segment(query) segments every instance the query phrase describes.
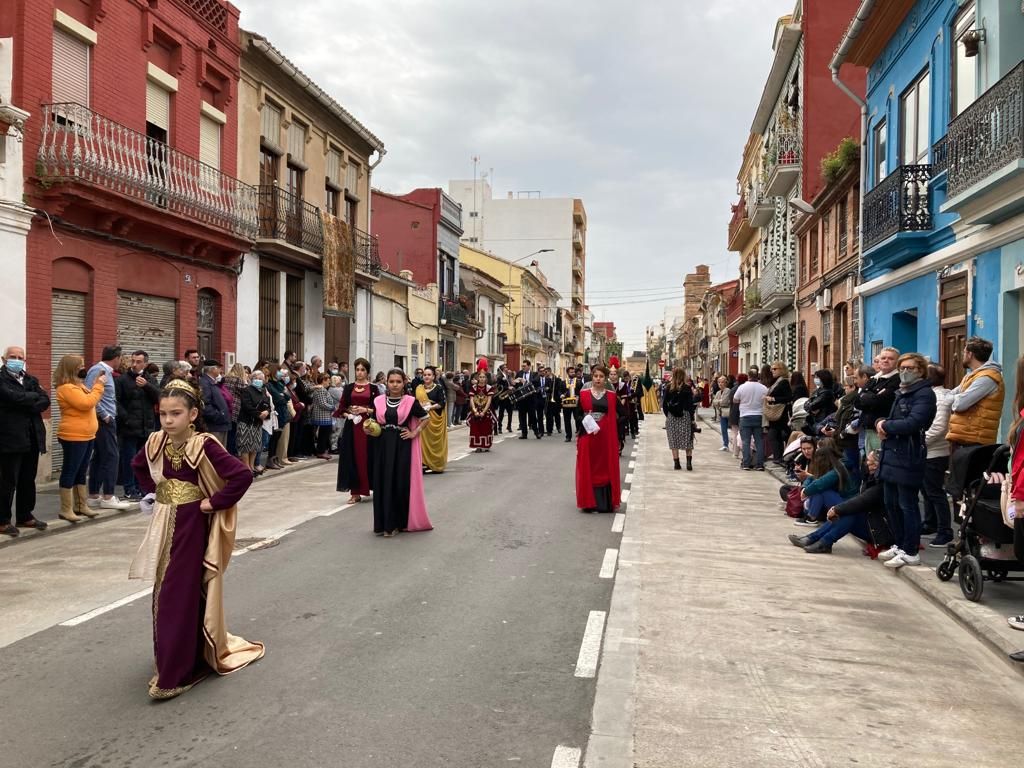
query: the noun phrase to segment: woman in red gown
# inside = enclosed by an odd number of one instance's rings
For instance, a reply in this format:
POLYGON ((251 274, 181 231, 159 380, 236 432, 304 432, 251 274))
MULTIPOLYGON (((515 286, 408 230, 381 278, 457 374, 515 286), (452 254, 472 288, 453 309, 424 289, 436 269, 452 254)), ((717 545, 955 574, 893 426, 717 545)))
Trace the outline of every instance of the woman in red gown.
POLYGON ((338 446, 339 463, 338 468, 337 491, 350 493, 349 503, 357 503, 370 495, 370 482, 368 466, 368 438, 362 427, 362 421, 373 414, 373 401, 379 394, 369 378, 370 365, 367 360, 360 358, 354 362, 355 381, 345 386, 338 406, 333 415, 345 420, 338 446))
POLYGON ((617 425, 616 395, 605 388, 609 371, 603 364, 592 368, 591 388, 581 390, 575 414, 578 428, 576 472, 576 490, 577 508, 587 512, 611 512, 619 507, 621 495, 617 425), (596 421, 597 431, 587 430, 588 423, 592 427, 596 421))
POLYGON ((494 388, 488 385, 486 371, 479 371, 476 375, 476 383, 470 391, 468 424, 470 432, 470 448, 478 452, 489 452, 492 446, 495 419, 492 407, 494 388))

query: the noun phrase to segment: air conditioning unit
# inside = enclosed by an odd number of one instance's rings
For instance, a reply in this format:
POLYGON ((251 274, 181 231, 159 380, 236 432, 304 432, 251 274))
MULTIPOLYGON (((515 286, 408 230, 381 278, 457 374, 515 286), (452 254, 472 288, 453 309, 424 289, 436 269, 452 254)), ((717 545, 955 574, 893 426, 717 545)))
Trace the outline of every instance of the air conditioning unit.
POLYGON ((236 353, 232 352, 224 352, 224 371, 226 372, 230 370, 230 368, 234 366, 236 362, 236 353))
POLYGON ((831 289, 825 288, 821 293, 816 296, 816 307, 817 311, 822 312, 829 310, 832 302, 831 289))

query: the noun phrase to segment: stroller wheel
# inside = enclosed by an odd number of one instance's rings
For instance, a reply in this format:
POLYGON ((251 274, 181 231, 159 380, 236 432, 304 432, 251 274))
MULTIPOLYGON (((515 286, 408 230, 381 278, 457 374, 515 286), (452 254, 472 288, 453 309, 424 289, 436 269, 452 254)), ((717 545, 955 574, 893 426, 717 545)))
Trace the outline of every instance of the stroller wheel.
POLYGON ((936 570, 936 574, 939 579, 944 582, 950 581, 956 571, 957 567, 955 560, 947 559, 940 563, 936 570))
POLYGON ((983 591, 984 579, 980 563, 973 555, 968 555, 961 560, 959 571, 959 584, 964 595, 969 601, 976 602, 980 601, 983 591))

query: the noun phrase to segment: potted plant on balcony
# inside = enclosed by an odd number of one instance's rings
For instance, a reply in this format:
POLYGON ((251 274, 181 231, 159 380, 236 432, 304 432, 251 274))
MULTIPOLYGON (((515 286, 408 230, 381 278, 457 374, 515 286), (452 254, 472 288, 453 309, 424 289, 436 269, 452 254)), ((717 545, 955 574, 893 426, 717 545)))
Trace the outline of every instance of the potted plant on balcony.
POLYGON ((828 184, 833 184, 845 175, 848 171, 859 163, 860 147, 853 138, 847 137, 842 140, 836 150, 826 155, 821 162, 821 172, 823 180, 828 184))

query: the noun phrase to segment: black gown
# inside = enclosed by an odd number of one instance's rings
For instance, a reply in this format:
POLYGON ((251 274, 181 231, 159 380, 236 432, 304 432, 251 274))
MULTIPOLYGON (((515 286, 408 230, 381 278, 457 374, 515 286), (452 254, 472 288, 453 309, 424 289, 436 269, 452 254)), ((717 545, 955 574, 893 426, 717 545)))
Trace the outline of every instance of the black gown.
POLYGON ((418 401, 412 405, 406 423, 399 423, 397 406, 387 406, 381 435, 370 440, 372 446, 370 468, 371 486, 373 493, 374 533, 380 533, 404 529, 408 526, 410 490, 410 479, 413 441, 402 439, 398 427, 410 427, 411 420, 426 418, 427 412, 418 401))

